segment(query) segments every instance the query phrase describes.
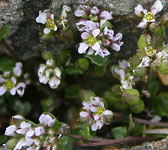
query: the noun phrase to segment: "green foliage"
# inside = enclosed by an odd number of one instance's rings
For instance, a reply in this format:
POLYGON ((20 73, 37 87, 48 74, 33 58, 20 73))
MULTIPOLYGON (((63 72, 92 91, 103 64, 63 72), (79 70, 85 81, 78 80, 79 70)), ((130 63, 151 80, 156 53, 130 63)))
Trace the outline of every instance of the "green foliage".
POLYGON ((11 58, 7 57, 1 57, 0 62, 0 71, 4 72, 7 71, 11 71, 13 68, 15 64, 13 60, 11 58))
POLYGON ((161 65, 158 66, 158 70, 160 73, 165 75, 168 74, 168 60, 165 61, 159 64, 161 65))
POLYGON ((24 116, 28 115, 29 114, 31 110, 31 106, 29 102, 24 102, 17 100, 19 101, 15 101, 14 106, 13 106, 15 111, 20 114, 24 116))
POLYGON ((1 40, 7 35, 9 31, 7 25, 4 25, 0 30, 0 40, 1 40))
POLYGON ((145 104, 144 104, 143 100, 139 100, 137 104, 136 102, 136 104, 131 106, 131 111, 137 114, 142 112, 145 108, 145 104))
POLYGON ((95 64, 99 66, 102 66, 108 61, 108 57, 104 57, 104 58, 98 55, 93 55, 95 54, 91 55, 87 55, 85 56, 89 59, 95 64))
POLYGON ((63 137, 60 138, 62 139, 58 139, 60 140, 56 142, 57 146, 57 150, 72 150, 72 144, 74 140, 71 138, 67 136, 63 136, 63 137))
POLYGON ((133 130, 133 134, 136 136, 141 136, 142 134, 143 128, 142 124, 138 123, 135 123, 133 130))
POLYGON ((43 52, 42 54, 42 58, 46 61, 52 59, 54 59, 54 57, 52 53, 50 52, 43 52))
POLYGON ((81 126, 77 126, 72 132, 72 134, 78 135, 82 137, 87 139, 88 138, 93 137, 91 135, 90 126, 84 125, 79 125, 81 126))
POLYGON ((160 36, 165 34, 165 27, 163 26, 161 26, 156 23, 151 23, 150 26, 150 31, 157 35, 161 35, 160 36))
POLYGON ((107 27, 109 28, 107 29, 111 29, 112 28, 112 24, 108 21, 106 21, 102 24, 101 29, 102 32, 106 26, 107 27))
POLYGON ((89 101, 90 99, 90 97, 95 97, 96 96, 94 92, 91 90, 86 90, 82 89, 81 91, 80 89, 80 94, 79 95, 81 100, 84 101, 89 101))
POLYGON ((72 86, 65 88, 65 98, 72 99, 79 94, 80 90, 80 86, 78 85, 72 85, 72 86))
POLYGON ((159 82, 157 81, 152 81, 154 82, 150 82, 148 85, 148 88, 152 98, 153 97, 157 94, 157 93, 159 89, 159 82))
POLYGON ((63 50, 59 52, 56 56, 56 62, 58 62, 60 64, 65 64, 70 60, 71 56, 69 51, 67 50, 63 50))
POLYGON ((133 105, 137 105, 139 103, 140 95, 138 90, 134 89, 127 89, 129 90, 124 90, 122 94, 122 98, 128 105, 132 106, 133 105))
POLYGON ((148 46, 147 39, 145 34, 141 34, 141 35, 138 41, 138 48, 142 50, 145 50, 145 46, 146 48, 148 46))
MULTIPOLYGON (((13 150, 15 147, 18 141, 18 139, 16 138, 11 138, 13 139, 8 140, 6 144, 6 147, 11 150, 13 150)), ((5 143, 5 142, 6 141, 2 142, 5 143)), ((0 138, 1 140, 1 136, 0 138)))
POLYGON ((152 107, 156 114, 156 115, 163 116, 168 116, 168 93, 167 92, 163 92, 161 93, 156 96, 152 98, 152 107))
POLYGON ((87 59, 85 58, 81 58, 77 60, 76 63, 76 67, 80 69, 82 71, 80 72, 85 72, 89 67, 89 63, 87 59))
POLYGON ((115 139, 120 139, 125 137, 127 133, 127 128, 125 127, 118 127, 114 128, 111 130, 112 134, 115 139))

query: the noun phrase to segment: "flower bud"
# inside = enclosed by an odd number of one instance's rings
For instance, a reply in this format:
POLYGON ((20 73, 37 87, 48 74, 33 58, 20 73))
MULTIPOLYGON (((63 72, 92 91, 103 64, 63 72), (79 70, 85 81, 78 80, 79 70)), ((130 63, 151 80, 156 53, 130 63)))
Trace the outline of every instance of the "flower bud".
POLYGON ((162 15, 161 20, 161 24, 167 27, 168 27, 168 13, 166 13, 162 15))
POLYGON ((122 100, 126 101, 128 105, 136 105, 139 101, 139 99, 140 95, 138 90, 134 89, 130 89, 123 91, 122 96, 122 100))
POLYGON ((42 58, 46 61, 50 59, 53 59, 53 56, 51 52, 43 52, 42 54, 42 58))

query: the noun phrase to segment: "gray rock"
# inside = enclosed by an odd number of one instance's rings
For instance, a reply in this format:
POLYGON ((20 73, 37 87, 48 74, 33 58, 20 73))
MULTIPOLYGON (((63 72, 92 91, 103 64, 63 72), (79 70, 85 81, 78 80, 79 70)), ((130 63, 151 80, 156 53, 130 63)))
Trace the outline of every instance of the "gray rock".
MULTIPOLYGON (((0 28, 4 24, 8 25, 10 29, 10 34, 9 32, 10 37, 8 39, 12 42, 12 46, 14 49, 17 56, 24 60, 28 60, 29 58, 40 57, 41 52, 45 50, 49 50, 55 53, 58 51, 72 47, 77 50, 77 45, 73 42, 64 41, 59 38, 54 38, 48 41, 41 42, 41 38, 40 25, 35 22, 35 19, 38 15, 39 10, 50 9, 53 11, 56 16, 60 16, 61 9, 64 4, 72 6, 72 10, 74 11, 78 4, 91 4, 103 7, 108 10, 112 11, 114 16, 115 16, 113 22, 113 27, 116 32, 122 32, 124 35, 124 39, 123 39, 125 43, 120 53, 112 55, 118 55, 120 59, 123 57, 122 53, 126 53, 124 56, 128 57, 132 55, 135 51, 136 47, 136 43, 139 33, 137 29, 136 31, 136 26, 139 21, 134 19, 135 15, 133 15, 134 7, 138 4, 151 4, 156 0, 10 0, 8 9, 4 10, 0 13, 0 28), (119 21, 115 21, 117 17, 119 21)), ((71 22, 71 26, 74 31, 76 30, 75 23, 75 18, 72 13, 69 19, 71 22)), ((164 4, 166 0, 162 0, 164 4)))

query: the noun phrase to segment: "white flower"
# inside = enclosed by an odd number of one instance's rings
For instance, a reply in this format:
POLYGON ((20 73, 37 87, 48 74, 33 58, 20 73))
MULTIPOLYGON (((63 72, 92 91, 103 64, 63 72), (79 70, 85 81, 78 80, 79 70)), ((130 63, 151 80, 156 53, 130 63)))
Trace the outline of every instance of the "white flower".
POLYGON ((48 61, 47 59, 46 65, 50 67, 54 66, 55 62, 53 59, 49 59, 48 61))
POLYGON ((3 83, 1 87, 0 85, 0 96, 3 95, 6 91, 10 91, 11 96, 12 95, 15 95, 16 93, 16 87, 15 86, 17 81, 15 77, 11 77, 11 79, 5 80, 4 81, 4 85, 3 83))
POLYGON ((15 133, 17 129, 16 125, 12 125, 8 127, 7 126, 5 133, 6 136, 15 136, 17 134, 15 133))
POLYGON ((46 68, 46 65, 42 64, 40 64, 38 72, 38 75, 39 77, 42 76, 46 68))
POLYGON ((15 76, 20 77, 22 73, 22 63, 21 62, 17 62, 15 65, 14 69, 13 67, 13 72, 15 76))
POLYGON ((92 97, 91 96, 90 101, 86 102, 85 100, 82 104, 83 104, 83 107, 84 111, 81 111, 80 114, 81 120, 84 119, 82 120, 87 120, 91 125, 92 132, 93 131, 97 131, 95 130, 101 129, 104 124, 109 124, 110 117, 111 119, 113 114, 111 111, 107 110, 105 110, 104 104, 102 100, 100 99, 102 98, 96 97, 92 97), (108 122, 106 122, 107 120, 105 119, 107 116, 108 120, 108 122))
POLYGON ((19 82, 21 83, 18 83, 16 87, 16 92, 17 90, 18 95, 23 96, 26 86, 27 85, 23 82, 19 82))
POLYGON ((121 69, 126 69, 128 66, 128 61, 124 60, 120 60, 122 61, 119 60, 119 66, 121 69))
POLYGON ((123 90, 132 89, 133 81, 134 76, 126 75, 129 76, 123 79, 121 79, 121 88, 120 86, 121 90, 123 90))
POLYGON ((26 144, 24 140, 22 140, 18 142, 15 147, 14 150, 19 150, 23 148, 25 145, 26 147, 26 144))
POLYGON ((57 27, 54 21, 54 14, 52 14, 48 11, 50 10, 45 10, 42 12, 43 11, 39 11, 39 15, 36 19, 36 21, 37 23, 46 24, 46 29, 45 27, 43 31, 46 35, 47 34, 51 31, 54 30, 52 31, 57 31, 57 27))
POLYGON ((58 78, 54 76, 50 79, 49 84, 49 85, 52 89, 56 89, 59 85, 60 83, 60 79, 58 79, 58 78))
POLYGON ((39 136, 45 133, 45 129, 41 126, 37 127, 35 129, 35 135, 38 136, 39 136))
POLYGON ((50 79, 45 76, 41 76, 40 78, 39 76, 39 82, 45 84, 47 84, 49 80, 50 79))
POLYGON ((144 28, 148 27, 147 26, 147 23, 150 22, 155 22, 155 17, 163 8, 163 6, 160 0, 156 0, 154 4, 152 6, 150 10, 150 11, 145 10, 147 9, 142 9, 144 8, 140 5, 137 5, 137 7, 135 7, 135 14, 140 17, 143 16, 143 19, 142 20, 137 27, 144 28))
POLYGON ((156 55, 156 57, 159 61, 163 62, 163 61, 168 59, 168 54, 164 51, 160 51, 162 52, 158 52, 156 55))
POLYGON ((59 78, 61 77, 61 71, 59 67, 55 67, 54 71, 54 75, 59 78))
POLYGON ((145 46, 145 51, 147 55, 151 57, 155 55, 157 51, 158 50, 154 49, 150 46, 146 47, 145 46))
POLYGON ((46 114, 42 114, 39 118, 39 122, 43 125, 47 127, 52 127, 54 124, 56 120, 51 117, 50 115, 46 114))
POLYGON ((25 135, 27 131, 31 128, 31 124, 28 123, 24 121, 22 123, 21 121, 20 128, 21 129, 16 130, 16 133, 20 134, 25 135))
POLYGON ((151 59, 150 58, 146 56, 146 57, 143 58, 141 62, 137 67, 137 68, 142 67, 149 67, 150 65, 151 59))

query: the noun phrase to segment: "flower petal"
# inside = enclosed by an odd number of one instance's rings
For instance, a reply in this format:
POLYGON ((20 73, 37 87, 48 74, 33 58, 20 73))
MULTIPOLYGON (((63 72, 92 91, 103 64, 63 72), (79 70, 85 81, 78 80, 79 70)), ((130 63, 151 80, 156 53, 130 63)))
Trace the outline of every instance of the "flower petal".
POLYGON ((90 114, 87 112, 84 111, 80 112, 80 117, 86 117, 90 114))
POLYGON ((83 42, 84 43, 80 43, 80 45, 78 49, 78 53, 80 54, 85 53, 88 48, 88 45, 87 44, 83 42))
POLYGON ((0 86, 0 96, 2 96, 6 91, 6 90, 5 86, 0 86))
POLYGON ((114 43, 113 45, 112 43, 112 49, 116 51, 120 51, 120 46, 118 44, 114 43))
POLYGON ((155 1, 155 2, 151 8, 151 11, 154 15, 161 11, 163 8, 163 6, 160 0, 159 0, 155 1))
POLYGON ((103 11, 102 13, 101 11, 100 18, 106 20, 111 20, 113 18, 110 12, 108 11, 103 11))
POLYGON ((51 30, 48 28, 44 28, 43 32, 46 34, 48 34, 51 30))
POLYGON ((81 35, 81 38, 85 40, 85 38, 86 40, 89 35, 89 33, 85 32, 84 31, 81 35))
POLYGON ((100 29, 96 29, 92 31, 93 36, 96 37, 99 35, 100 31, 100 29))
POLYGON ((92 47, 93 50, 99 50, 100 49, 100 45, 97 41, 92 47))

